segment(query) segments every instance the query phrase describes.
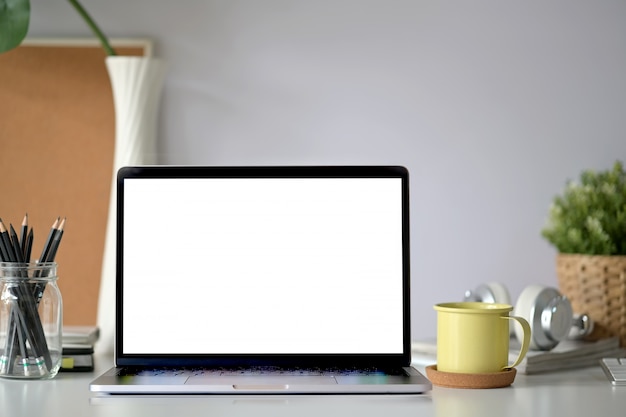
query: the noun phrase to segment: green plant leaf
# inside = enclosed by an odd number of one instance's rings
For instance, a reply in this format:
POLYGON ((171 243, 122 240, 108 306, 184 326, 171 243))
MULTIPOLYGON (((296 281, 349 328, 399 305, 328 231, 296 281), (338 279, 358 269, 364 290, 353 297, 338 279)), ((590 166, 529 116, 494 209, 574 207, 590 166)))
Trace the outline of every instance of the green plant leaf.
POLYGON ((30 0, 0 0, 0 53, 10 50, 18 46, 25 37, 28 31, 30 16, 30 0))
POLYGON ((81 16, 92 31, 100 41, 103 48, 108 56, 112 56, 116 55, 116 51, 112 47, 109 42, 108 39, 90 15, 78 0, 67 0, 74 8, 80 16, 81 16))
POLYGON ((626 174, 622 161, 616 161, 611 170, 601 171, 586 170, 581 173, 579 182, 571 181, 567 182, 562 194, 554 197, 545 226, 541 232, 542 236, 552 244, 562 253, 578 253, 596 255, 626 255, 626 174))

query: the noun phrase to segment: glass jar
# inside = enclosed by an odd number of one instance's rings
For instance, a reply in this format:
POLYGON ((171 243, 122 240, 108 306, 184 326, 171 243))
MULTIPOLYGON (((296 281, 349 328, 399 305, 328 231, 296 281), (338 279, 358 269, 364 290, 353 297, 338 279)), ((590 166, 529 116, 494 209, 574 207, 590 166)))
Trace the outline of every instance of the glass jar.
POLYGON ((62 359, 62 300, 61 293, 57 285, 57 263, 0 263, 0 376, 10 378, 43 379, 53 378, 59 371, 62 359))

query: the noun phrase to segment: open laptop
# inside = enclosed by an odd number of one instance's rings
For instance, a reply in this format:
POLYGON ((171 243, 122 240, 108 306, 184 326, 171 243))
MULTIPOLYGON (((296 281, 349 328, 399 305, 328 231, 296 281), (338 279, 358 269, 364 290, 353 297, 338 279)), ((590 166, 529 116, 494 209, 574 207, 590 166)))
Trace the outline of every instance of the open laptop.
POLYGON ((90 383, 90 391, 117 394, 160 393, 422 393, 432 388, 427 378, 410 366, 409 233, 408 170, 395 166, 225 167, 154 166, 121 168, 117 180, 117 269, 115 367, 90 383))

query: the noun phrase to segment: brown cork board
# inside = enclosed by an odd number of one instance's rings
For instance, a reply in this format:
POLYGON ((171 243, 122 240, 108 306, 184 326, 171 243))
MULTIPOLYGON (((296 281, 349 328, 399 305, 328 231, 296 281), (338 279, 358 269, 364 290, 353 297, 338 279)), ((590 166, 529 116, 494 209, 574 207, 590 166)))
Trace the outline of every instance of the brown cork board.
MULTIPOLYGON (((67 217, 63 239, 56 258, 58 265, 58 283, 62 293, 64 308, 64 325, 96 325, 98 297, 112 177, 115 127, 115 117, 110 82, 105 64, 105 54, 97 42, 78 40, 29 40, 16 49, 0 55, 0 217, 8 228, 10 222, 18 231, 26 212, 34 232, 32 260, 38 259, 51 226, 57 217, 67 217)), ((145 40, 112 42, 120 55, 150 55, 150 42, 145 40)))

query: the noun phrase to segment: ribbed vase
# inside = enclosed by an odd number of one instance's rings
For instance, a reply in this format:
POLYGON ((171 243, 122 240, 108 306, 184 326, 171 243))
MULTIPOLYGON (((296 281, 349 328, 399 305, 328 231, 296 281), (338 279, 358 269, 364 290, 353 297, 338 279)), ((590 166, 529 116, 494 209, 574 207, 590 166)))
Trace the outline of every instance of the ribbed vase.
POLYGON ((164 62, 156 58, 131 56, 111 56, 106 58, 106 64, 111 83, 115 110, 115 141, 112 183, 103 257, 102 271, 99 294, 97 322, 100 329, 100 339, 96 346, 97 352, 112 353, 114 348, 115 314, 116 234, 116 174, 119 167, 131 165, 147 165, 156 163, 156 142, 157 120, 161 92, 166 71, 164 62))

